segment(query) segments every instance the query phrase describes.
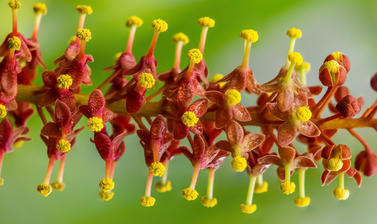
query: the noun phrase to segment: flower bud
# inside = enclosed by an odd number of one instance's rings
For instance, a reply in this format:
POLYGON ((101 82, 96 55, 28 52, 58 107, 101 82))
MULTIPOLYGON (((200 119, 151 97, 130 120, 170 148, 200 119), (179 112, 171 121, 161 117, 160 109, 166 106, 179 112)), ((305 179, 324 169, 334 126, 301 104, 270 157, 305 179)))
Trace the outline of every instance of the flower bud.
POLYGON ((341 52, 334 52, 327 56, 324 62, 328 61, 335 60, 346 69, 347 73, 349 72, 350 68, 350 61, 348 57, 344 54, 341 52))
POLYGON ((377 72, 371 79, 370 84, 373 90, 377 92, 377 72))
POLYGON ((334 97, 336 101, 337 102, 338 102, 344 98, 345 96, 350 95, 350 91, 349 91, 348 87, 344 86, 340 86, 337 90, 334 96, 334 97))
POLYGON ((363 150, 365 151, 361 151, 357 156, 355 162, 355 168, 361 172, 366 176, 374 176, 377 172, 377 155, 372 152, 370 152, 363 150))
POLYGON ((335 86, 344 84, 346 80, 346 77, 347 73, 345 68, 336 61, 334 60, 330 60, 332 61, 327 61, 320 67, 319 74, 319 78, 323 85, 328 86, 335 86))
POLYGON ((361 110, 364 102, 362 97, 357 98, 357 99, 350 95, 347 95, 340 100, 336 106, 337 111, 343 116, 346 117, 352 117, 359 113, 361 110))

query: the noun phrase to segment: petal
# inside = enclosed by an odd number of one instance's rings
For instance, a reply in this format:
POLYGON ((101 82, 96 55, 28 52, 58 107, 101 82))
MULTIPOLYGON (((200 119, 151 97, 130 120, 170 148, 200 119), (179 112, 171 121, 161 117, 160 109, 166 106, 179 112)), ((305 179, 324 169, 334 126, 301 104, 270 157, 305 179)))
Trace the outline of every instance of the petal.
POLYGON ((307 157, 303 156, 300 156, 295 159, 295 167, 298 168, 306 168, 310 167, 311 168, 315 168, 317 167, 313 160, 307 157))
POLYGON ((278 140, 279 144, 284 145, 288 145, 292 143, 296 136, 296 131, 294 127, 290 124, 286 122, 279 126, 278 131, 278 140))
POLYGON ((310 120, 306 122, 300 122, 300 123, 297 127, 298 132, 299 132, 303 135, 309 137, 316 137, 320 135, 321 133, 321 132, 317 126, 311 121, 310 120))
POLYGON ((244 136, 242 144, 243 144, 245 151, 246 152, 248 152, 255 149, 255 148, 260 146, 264 141, 265 139, 265 135, 261 134, 253 133, 248 133, 248 134, 244 136))
POLYGON ((59 138, 61 137, 61 133, 58 126, 54 123, 52 122, 50 122, 45 125, 44 126, 41 131, 41 134, 49 137, 55 138, 59 138))
POLYGON ((292 147, 287 146, 285 147, 279 147, 278 150, 281 161, 283 161, 285 163, 289 163, 293 161, 295 157, 296 151, 296 149, 292 147))
POLYGON ((219 91, 212 90, 214 91, 207 91, 205 94, 206 97, 211 101, 219 105, 223 105, 225 101, 225 95, 219 91))
POLYGON ((231 121, 227 127, 226 130, 227 137, 230 144, 233 145, 241 144, 241 142, 244 137, 244 132, 243 128, 238 122, 232 121, 231 121))
POLYGON ((233 151, 232 147, 228 141, 222 140, 220 141, 215 144, 216 146, 217 147, 221 149, 229 152, 233 152, 233 151))
POLYGON ((208 103, 207 99, 199 99, 192 103, 188 109, 189 111, 194 112, 197 117, 202 117, 207 111, 208 103))
POLYGON ((90 94, 88 102, 88 106, 89 106, 91 112, 94 114, 96 114, 99 112, 101 113, 103 109, 104 109, 106 104, 105 99, 101 91, 102 90, 96 89, 90 94))
POLYGON ((251 117, 249 111, 241 104, 237 104, 232 107, 233 117, 237 120, 243 122, 250 121, 251 119, 251 117))

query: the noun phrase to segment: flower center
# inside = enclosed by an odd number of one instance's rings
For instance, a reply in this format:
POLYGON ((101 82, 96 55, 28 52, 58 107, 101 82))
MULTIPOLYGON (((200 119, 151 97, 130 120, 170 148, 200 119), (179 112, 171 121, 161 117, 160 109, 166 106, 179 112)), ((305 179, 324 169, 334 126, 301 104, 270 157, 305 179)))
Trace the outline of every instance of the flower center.
POLYGON ((61 74, 63 75, 59 75, 59 77, 57 79, 57 83, 59 88, 69 89, 73 82, 72 77, 70 75, 66 74, 61 74))
POLYGON ((150 89, 151 88, 155 85, 155 80, 152 74, 148 73, 142 73, 139 78, 138 81, 139 85, 144 88, 146 89, 150 89))
POLYGON ((303 122, 309 121, 312 116, 312 113, 310 109, 308 108, 310 107, 306 107, 302 106, 304 107, 299 107, 296 111, 296 115, 297 119, 303 122))
POLYGON ((241 93, 235 89, 229 89, 231 90, 227 90, 225 94, 227 103, 230 105, 234 105, 239 103, 241 100, 241 93))
POLYGON ((199 119, 195 114, 195 113, 190 111, 186 111, 181 117, 182 123, 188 127, 192 127, 196 125, 199 120, 199 119))
POLYGON ((87 122, 87 124, 90 130, 94 132, 98 132, 102 130, 104 127, 102 118, 96 117, 95 116, 90 118, 89 118, 87 122))
POLYGON ((202 60, 203 56, 200 50, 198 49, 190 49, 188 53, 188 57, 191 63, 198 64, 202 60))
POLYGON ((70 142, 64 139, 60 139, 57 144, 56 147, 58 150, 64 153, 70 151, 71 149, 71 144, 69 143, 70 142))
POLYGON ((21 41, 17 36, 13 36, 9 38, 7 42, 8 46, 9 49, 17 51, 18 50, 20 50, 21 46, 21 41))

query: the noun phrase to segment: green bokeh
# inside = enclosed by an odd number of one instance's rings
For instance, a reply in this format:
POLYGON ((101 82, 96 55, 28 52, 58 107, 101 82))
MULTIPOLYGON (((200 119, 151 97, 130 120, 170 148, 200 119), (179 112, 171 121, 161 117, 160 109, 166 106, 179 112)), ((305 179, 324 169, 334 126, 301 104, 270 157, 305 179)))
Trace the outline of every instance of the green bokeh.
MULTIPOLYGON (((94 13, 87 18, 86 26, 92 30, 93 38, 88 44, 87 52, 93 54, 95 62, 90 65, 94 72, 92 76, 93 82, 98 84, 110 74, 102 72, 103 68, 112 64, 115 53, 124 50, 128 31, 124 25, 126 18, 132 15, 143 17, 144 25, 137 31, 133 54, 138 58, 146 53, 153 30, 149 25, 153 18, 164 18, 169 24, 169 30, 161 35, 156 50, 159 73, 168 69, 173 65, 174 46, 170 37, 177 32, 186 32, 190 38, 190 43, 184 49, 197 47, 200 31, 195 19, 204 16, 216 18, 216 26, 209 31, 205 55, 210 74, 230 72, 240 62, 242 54, 242 42, 238 36, 241 29, 252 28, 259 32, 259 40, 253 47, 251 61, 258 82, 265 82, 272 78, 284 62, 288 43, 285 31, 293 25, 303 30, 303 38, 297 41, 296 49, 302 53, 305 60, 312 63, 312 70, 309 74, 308 82, 318 84, 317 71, 325 56, 335 50, 345 52, 351 59, 352 67, 347 83, 355 96, 363 96, 368 106, 375 98, 375 93, 369 89, 369 78, 377 69, 376 61, 377 55, 377 5, 375 1, 329 0, 304 1, 220 0, 216 1, 184 0, 140 0, 136 1, 122 0, 105 1, 95 0, 47 0, 48 14, 43 18, 40 35, 42 53, 49 68, 53 68, 53 61, 63 53, 69 39, 75 32, 78 16, 74 9, 77 3, 93 5, 94 13)), ((336 184, 325 187, 320 186, 321 169, 307 171, 307 192, 313 200, 309 208, 301 209, 294 206, 293 200, 295 196, 285 196, 281 194, 274 168, 270 169, 265 176, 270 185, 269 193, 254 196, 259 209, 252 215, 244 215, 239 210, 239 204, 243 202, 246 195, 248 178, 245 173, 237 174, 232 171, 227 160, 216 176, 214 193, 220 203, 215 209, 202 208, 200 201, 188 202, 181 197, 181 190, 189 184, 192 168, 188 161, 182 157, 172 160, 168 176, 173 184, 173 191, 165 194, 151 193, 158 199, 155 208, 144 209, 139 204, 139 198, 143 195, 147 174, 142 151, 135 136, 126 138, 127 151, 117 165, 115 176, 115 198, 109 202, 103 202, 98 197, 98 183, 104 174, 104 163, 89 140, 91 133, 86 129, 79 135, 78 142, 67 158, 64 183, 68 184, 64 192, 54 192, 47 198, 43 198, 35 192, 36 185, 43 180, 48 161, 45 146, 39 138, 41 125, 38 117, 34 116, 29 123, 33 140, 11 154, 6 155, 2 174, 6 184, 0 189, 0 223, 194 223, 356 223, 375 222, 377 218, 375 210, 377 178, 365 178, 361 189, 357 189, 352 181, 347 179, 346 184, 351 190, 350 199, 341 203, 331 196, 336 184)), ((29 37, 34 22, 31 6, 35 1, 25 0, 19 12, 19 26, 21 31, 29 37)), ((2 39, 11 29, 10 11, 6 4, 8 0, 2 0, 0 8, 0 35, 2 39)), ((361 145, 344 132, 340 132, 335 141, 350 144, 353 153, 362 150, 361 145)), ((197 189, 201 195, 205 193, 207 172, 203 171, 199 177, 197 189)), ((370 130, 362 130, 361 134, 374 146, 376 133, 370 130)), ((244 95, 243 102, 248 105, 253 105, 255 98, 244 95)), ((83 91, 88 94, 93 87, 87 87, 83 91)), ((183 65, 188 62, 183 56, 183 65)), ((36 83, 42 83, 39 76, 36 83)))

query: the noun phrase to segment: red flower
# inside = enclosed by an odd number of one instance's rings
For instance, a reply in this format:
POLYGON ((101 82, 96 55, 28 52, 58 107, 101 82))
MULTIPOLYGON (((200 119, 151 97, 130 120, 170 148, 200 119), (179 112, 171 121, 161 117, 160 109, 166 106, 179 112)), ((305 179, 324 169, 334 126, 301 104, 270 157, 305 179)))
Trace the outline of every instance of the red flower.
POLYGON ((371 151, 369 150, 362 150, 356 157, 355 164, 355 168, 361 172, 366 176, 374 176, 377 172, 377 155, 371 151))

